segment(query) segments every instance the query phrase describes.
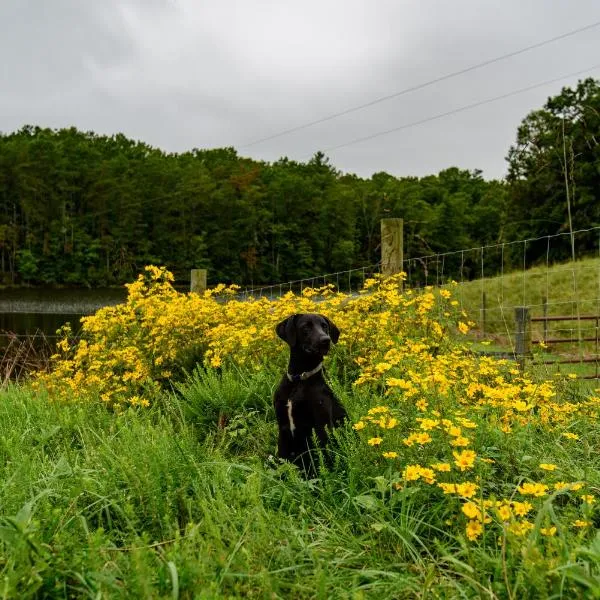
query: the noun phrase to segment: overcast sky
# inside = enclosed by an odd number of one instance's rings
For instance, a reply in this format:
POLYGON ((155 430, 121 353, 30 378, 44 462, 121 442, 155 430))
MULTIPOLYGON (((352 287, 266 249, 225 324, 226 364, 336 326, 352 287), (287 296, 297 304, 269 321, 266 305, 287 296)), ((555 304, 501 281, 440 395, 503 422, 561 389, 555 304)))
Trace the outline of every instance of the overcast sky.
MULTIPOLYGON (((318 150, 325 150, 336 168, 366 176, 381 170, 398 176, 430 174, 451 166, 482 170, 486 178, 501 177, 507 172, 504 159, 522 118, 579 77, 573 77, 503 100, 328 152, 329 148, 600 64, 600 27, 330 121, 254 145, 249 143, 568 32, 600 20, 599 0, 99 0, 0 0, 0 131, 7 133, 30 123, 55 128, 72 126, 105 134, 120 132, 168 151, 233 146, 243 155, 271 161, 283 156, 304 161, 318 150)), ((588 74, 600 77, 599 69, 588 74)))

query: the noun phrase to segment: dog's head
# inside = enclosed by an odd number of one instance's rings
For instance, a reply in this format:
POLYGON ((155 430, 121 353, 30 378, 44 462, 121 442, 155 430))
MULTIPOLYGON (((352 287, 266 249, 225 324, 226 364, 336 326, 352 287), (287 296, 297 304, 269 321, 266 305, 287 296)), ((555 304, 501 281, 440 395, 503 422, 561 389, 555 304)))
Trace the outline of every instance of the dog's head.
POLYGON ((279 337, 289 344, 291 348, 300 349, 307 354, 323 356, 328 353, 331 343, 336 344, 339 338, 340 332, 330 319, 320 314, 294 314, 278 324, 276 327, 276 332, 279 337))

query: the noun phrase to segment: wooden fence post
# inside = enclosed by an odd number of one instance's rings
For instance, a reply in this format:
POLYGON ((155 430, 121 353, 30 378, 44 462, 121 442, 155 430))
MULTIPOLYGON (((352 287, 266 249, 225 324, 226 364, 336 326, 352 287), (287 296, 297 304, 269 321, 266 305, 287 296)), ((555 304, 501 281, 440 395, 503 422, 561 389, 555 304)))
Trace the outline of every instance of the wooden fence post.
POLYGON ((531 317, 528 307, 515 307, 515 320, 516 324, 515 335, 515 352, 517 360, 519 364, 519 368, 523 371, 525 366, 525 361, 528 356, 530 356, 531 348, 531 317))
POLYGON ((389 276, 401 272, 403 267, 403 219, 396 218, 381 219, 381 271, 384 276, 389 276))
POLYGON ((207 269, 191 269, 190 291, 194 293, 202 294, 206 291, 207 287, 207 269))

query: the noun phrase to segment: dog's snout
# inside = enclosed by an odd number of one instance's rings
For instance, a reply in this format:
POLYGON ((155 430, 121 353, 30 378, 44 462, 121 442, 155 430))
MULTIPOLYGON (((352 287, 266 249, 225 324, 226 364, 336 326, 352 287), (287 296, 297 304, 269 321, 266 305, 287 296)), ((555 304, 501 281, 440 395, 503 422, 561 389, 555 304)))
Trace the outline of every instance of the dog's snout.
POLYGON ((328 350, 330 346, 331 340, 331 339, 328 335, 324 335, 319 338, 318 343, 319 348, 323 350, 328 350))

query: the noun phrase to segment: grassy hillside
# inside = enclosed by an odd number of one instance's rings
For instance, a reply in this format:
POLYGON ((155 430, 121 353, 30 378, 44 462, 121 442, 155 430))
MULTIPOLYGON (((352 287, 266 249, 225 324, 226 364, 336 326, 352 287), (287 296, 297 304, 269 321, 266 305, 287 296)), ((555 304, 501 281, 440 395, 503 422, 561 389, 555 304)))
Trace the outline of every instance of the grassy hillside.
MULTIPOLYGON (((593 315, 600 316, 600 258, 590 258, 546 267, 538 267, 497 277, 462 283, 455 290, 458 299, 476 325, 476 336, 494 340, 493 350, 514 350, 515 336, 515 307, 528 306, 532 317, 553 316, 569 316, 573 320, 567 320, 531 323, 532 340, 594 338, 599 336, 598 322, 594 320, 578 320, 579 316, 593 315)), ((539 358, 546 360, 592 358, 600 359, 600 346, 594 341, 552 344, 543 350, 537 345, 532 346, 539 358)), ((543 368, 544 374, 551 375, 558 371, 589 375, 597 372, 596 364, 578 364, 543 368)))
MULTIPOLYGON (((479 328, 483 327, 482 312, 482 295, 486 293, 487 309, 486 328, 488 332, 497 333, 513 332, 514 308, 518 306, 530 306, 532 316, 542 316, 544 312, 544 303, 547 303, 547 315, 566 315, 576 317, 578 313, 600 315, 600 258, 589 258, 581 260, 554 265, 547 268, 543 266, 515 272, 499 277, 490 278, 463 283, 458 286, 456 294, 462 305, 477 323, 479 328)), ((542 333, 541 326, 536 325, 536 333, 542 333)))
POLYGON ((547 303, 547 315, 567 315, 575 317, 579 314, 600 314, 600 258, 588 258, 582 260, 554 265, 548 268, 544 266, 507 274, 503 276, 466 282, 459 285, 456 294, 462 305, 476 322, 479 328, 483 327, 482 312, 482 295, 486 293, 487 309, 486 327, 488 332, 497 333, 513 332, 514 308, 518 306, 530 306, 532 316, 542 316, 544 312, 544 303, 547 303))

